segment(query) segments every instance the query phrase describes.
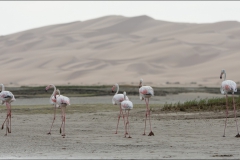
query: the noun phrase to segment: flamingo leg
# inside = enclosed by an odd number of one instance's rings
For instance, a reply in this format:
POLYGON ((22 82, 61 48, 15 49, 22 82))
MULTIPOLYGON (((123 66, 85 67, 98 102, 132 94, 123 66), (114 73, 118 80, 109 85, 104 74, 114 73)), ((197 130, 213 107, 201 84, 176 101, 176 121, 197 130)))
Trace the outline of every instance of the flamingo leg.
POLYGON ((125 121, 125 117, 127 118, 127 115, 126 115, 126 110, 125 110, 125 116, 124 116, 124 129, 125 129, 125 133, 124 136, 126 138, 126 135, 129 133, 127 132, 127 122, 126 121, 128 120, 125 121), (126 123, 125 123, 126 122, 126 123))
POLYGON ((63 111, 61 114, 62 123, 60 129, 60 135, 62 132, 63 120, 63 111))
MULTIPOLYGON (((125 118, 127 115, 126 110, 125 110, 124 123, 125 124, 127 125, 127 118, 125 122, 125 118)), ((126 134, 128 134, 128 129, 126 127, 126 134)))
POLYGON ((8 120, 9 114, 9 108, 7 104, 7 103, 6 101, 7 114, 7 116, 2 125, 2 130, 4 127, 4 125, 7 120, 8 120))
POLYGON ((235 106, 234 95, 232 95, 233 99, 233 104, 235 117, 236 125, 238 134, 234 137, 240 137, 239 130, 238 131, 238 126, 236 116, 236 111, 235 106))
POLYGON ((53 126, 54 121, 56 116, 56 103, 55 105, 54 112, 54 116, 50 130, 48 134, 50 135, 51 134, 51 130, 53 126))
POLYGON ((123 113, 123 110, 121 108, 121 112, 124 124, 125 126, 125 117, 123 113))
POLYGON ((129 127, 130 129, 129 124, 130 126, 129 119, 129 111, 128 109, 127 118, 127 123, 128 129, 127 127, 129 137, 127 138, 132 138, 130 135, 129 127))
POLYGON ((5 123, 8 118, 8 113, 7 116, 2 125, 2 129, 4 129, 4 125, 5 123))
POLYGON ((125 127, 125 121, 123 113, 121 107, 121 103, 120 106, 120 112, 118 118, 117 126, 115 134, 117 134, 119 122, 121 115, 123 117, 124 125, 125 127))
POLYGON ((149 101, 149 97, 148 99, 147 106, 148 110, 149 120, 150 128, 150 132, 148 136, 152 136, 153 135, 154 137, 154 133, 152 131, 151 123, 150 114, 149 101))
POLYGON ((7 116, 2 126, 2 130, 4 128, 4 124, 6 121, 6 132, 5 137, 9 131, 10 134, 9 127, 9 121, 10 111, 10 107, 8 102, 6 102, 7 112, 7 116))
POLYGON ((6 122, 6 132, 5 136, 7 136, 8 129, 9 123, 9 117, 6 122))
POLYGON ((146 109, 145 118, 145 124, 144 131, 143 135, 147 135, 145 134, 146 126, 146 122, 148 114, 148 108, 146 98, 143 100, 145 100, 147 111, 146 109))
POLYGON ((9 113, 10 125, 10 130, 7 132, 11 133, 11 103, 8 103, 9 107, 9 113))
POLYGON ((226 116, 225 125, 223 137, 225 137, 225 131, 227 123, 228 113, 228 97, 226 93, 226 116))
POLYGON ((65 125, 66 113, 65 115, 66 110, 66 106, 62 106, 61 109, 62 107, 63 119, 63 128, 62 126, 63 130, 63 134, 62 135, 64 139, 65 137, 65 125))

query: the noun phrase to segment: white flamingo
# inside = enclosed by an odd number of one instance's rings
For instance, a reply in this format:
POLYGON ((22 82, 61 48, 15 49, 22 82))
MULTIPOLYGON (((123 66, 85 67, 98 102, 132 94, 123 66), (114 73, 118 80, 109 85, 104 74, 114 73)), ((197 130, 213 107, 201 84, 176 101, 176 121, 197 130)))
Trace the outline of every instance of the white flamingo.
POLYGON ((228 95, 227 97, 228 92, 232 92, 233 103, 235 118, 237 130, 238 133, 237 133, 236 137, 240 137, 239 131, 238 130, 238 126, 236 116, 235 102, 234 99, 234 92, 237 92, 237 86, 235 82, 231 80, 226 80, 226 71, 223 69, 220 74, 220 79, 222 79, 222 75, 224 74, 224 79, 222 83, 221 82, 221 86, 220 88, 221 94, 227 95, 226 96, 226 116, 225 125, 223 137, 225 137, 225 131, 227 123, 228 113, 228 95))
POLYGON ((152 130, 150 116, 149 100, 150 97, 153 96, 154 96, 154 91, 152 87, 150 86, 144 86, 142 85, 143 81, 143 79, 140 79, 139 90, 140 101, 141 100, 145 100, 146 106, 145 122, 145 126, 143 135, 147 135, 145 134, 146 126, 146 121, 149 116, 150 132, 148 136, 154 136, 154 132, 153 134, 152 130))
POLYGON ((7 111, 7 116, 5 120, 2 125, 2 129, 4 128, 4 124, 6 121, 6 132, 5 136, 7 135, 7 131, 9 133, 11 133, 11 102, 15 101, 16 100, 13 94, 9 91, 5 91, 5 88, 3 84, 0 84, 2 88, 0 95, 0 99, 2 102, 2 104, 6 103, 7 111))
POLYGON ((133 110, 133 103, 130 101, 126 99, 126 93, 125 91, 123 92, 124 98, 124 99, 121 103, 121 109, 125 111, 126 116, 124 117, 126 117, 125 130, 125 138, 128 133, 129 137, 127 138, 133 138, 130 136, 129 127, 129 112, 132 108, 133 110), (126 112, 127 110, 127 114, 126 112))
POLYGON ((57 108, 61 108, 62 112, 62 124, 60 128, 60 135, 61 133, 64 139, 65 135, 65 124, 66 116, 65 114, 66 110, 66 106, 69 105, 70 105, 70 99, 68 97, 60 95, 60 90, 56 89, 56 87, 52 84, 51 84, 47 86, 45 90, 47 91, 50 88, 54 88, 53 94, 50 97, 50 103, 54 105, 55 107, 54 112, 54 116, 52 124, 50 130, 48 134, 51 134, 51 130, 55 119, 56 111, 57 108))
MULTIPOLYGON (((122 94, 118 94, 119 89, 119 85, 116 83, 117 84, 113 85, 112 90, 113 93, 116 87, 117 89, 117 90, 115 94, 112 99, 112 103, 115 105, 119 105, 120 111, 119 116, 118 114, 118 119, 117 126, 115 134, 117 134, 118 128, 119 120, 122 114, 122 116, 124 121, 124 125, 125 127, 125 122, 124 115, 123 115, 121 107, 121 103, 124 99, 124 95, 122 94)), ((129 100, 127 96, 126 95, 126 100, 129 100)))

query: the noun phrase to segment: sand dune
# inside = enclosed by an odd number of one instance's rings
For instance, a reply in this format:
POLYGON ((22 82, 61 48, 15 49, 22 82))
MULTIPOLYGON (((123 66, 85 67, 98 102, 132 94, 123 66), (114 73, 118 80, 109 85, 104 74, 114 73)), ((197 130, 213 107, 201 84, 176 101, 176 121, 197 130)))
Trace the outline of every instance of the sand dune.
POLYGON ((154 86, 159 86, 166 85, 166 82, 171 83, 179 82, 182 85, 188 85, 192 82, 197 82, 197 85, 204 85, 219 86, 221 81, 219 78, 220 70, 224 68, 228 72, 226 77, 240 83, 240 75, 237 70, 240 57, 240 22, 229 21, 214 23, 197 24, 187 23, 176 23, 157 20, 147 16, 128 17, 118 16, 107 16, 86 21, 81 21, 63 24, 53 25, 29 30, 5 36, 0 36, 0 43, 1 83, 8 85, 45 85, 51 83, 58 85, 65 85, 69 84, 80 85, 85 85, 112 84, 117 82, 121 84, 137 84, 140 78, 154 86))

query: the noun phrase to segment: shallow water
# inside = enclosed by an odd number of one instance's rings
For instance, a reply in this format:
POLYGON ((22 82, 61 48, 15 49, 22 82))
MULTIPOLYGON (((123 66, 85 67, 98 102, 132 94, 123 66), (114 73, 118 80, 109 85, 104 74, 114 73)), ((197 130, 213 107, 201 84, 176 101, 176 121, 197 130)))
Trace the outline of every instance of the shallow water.
MULTIPOLYGON (((158 104, 173 103, 181 102, 181 103, 189 100, 193 100, 195 99, 197 100, 205 98, 222 97, 224 97, 224 95, 219 94, 199 93, 183 93, 179 94, 176 94, 164 96, 155 96, 150 98, 150 104, 158 104)), ((70 99, 70 103, 73 104, 112 104, 112 96, 98 96, 96 97, 69 97, 70 99)), ((14 105, 50 105, 49 100, 49 98, 20 98, 11 104, 14 105)), ((133 103, 134 104, 145 104, 144 100, 142 101, 140 100, 138 95, 134 95, 136 96, 128 96, 129 98, 133 103)))

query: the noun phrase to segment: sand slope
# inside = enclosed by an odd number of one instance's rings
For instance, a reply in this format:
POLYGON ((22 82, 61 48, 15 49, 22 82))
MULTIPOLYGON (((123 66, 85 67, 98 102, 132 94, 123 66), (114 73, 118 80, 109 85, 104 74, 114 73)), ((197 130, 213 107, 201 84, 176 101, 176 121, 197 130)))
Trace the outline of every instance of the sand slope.
POLYGON ((222 68, 226 69, 228 78, 236 81, 240 81, 240 77, 237 69, 239 65, 240 54, 240 23, 233 21, 203 24, 175 23, 157 20, 147 16, 130 17, 116 16, 108 16, 81 22, 76 22, 54 25, 38 28, 0 37, 0 43, 1 83, 8 85, 44 85, 49 83, 60 84, 92 85, 101 84, 112 84, 117 82, 120 84, 137 84, 142 77, 147 84, 158 86, 164 85, 168 82, 173 83, 177 82, 188 85, 192 82, 205 85, 209 84, 219 86, 220 82, 219 75, 222 68))

